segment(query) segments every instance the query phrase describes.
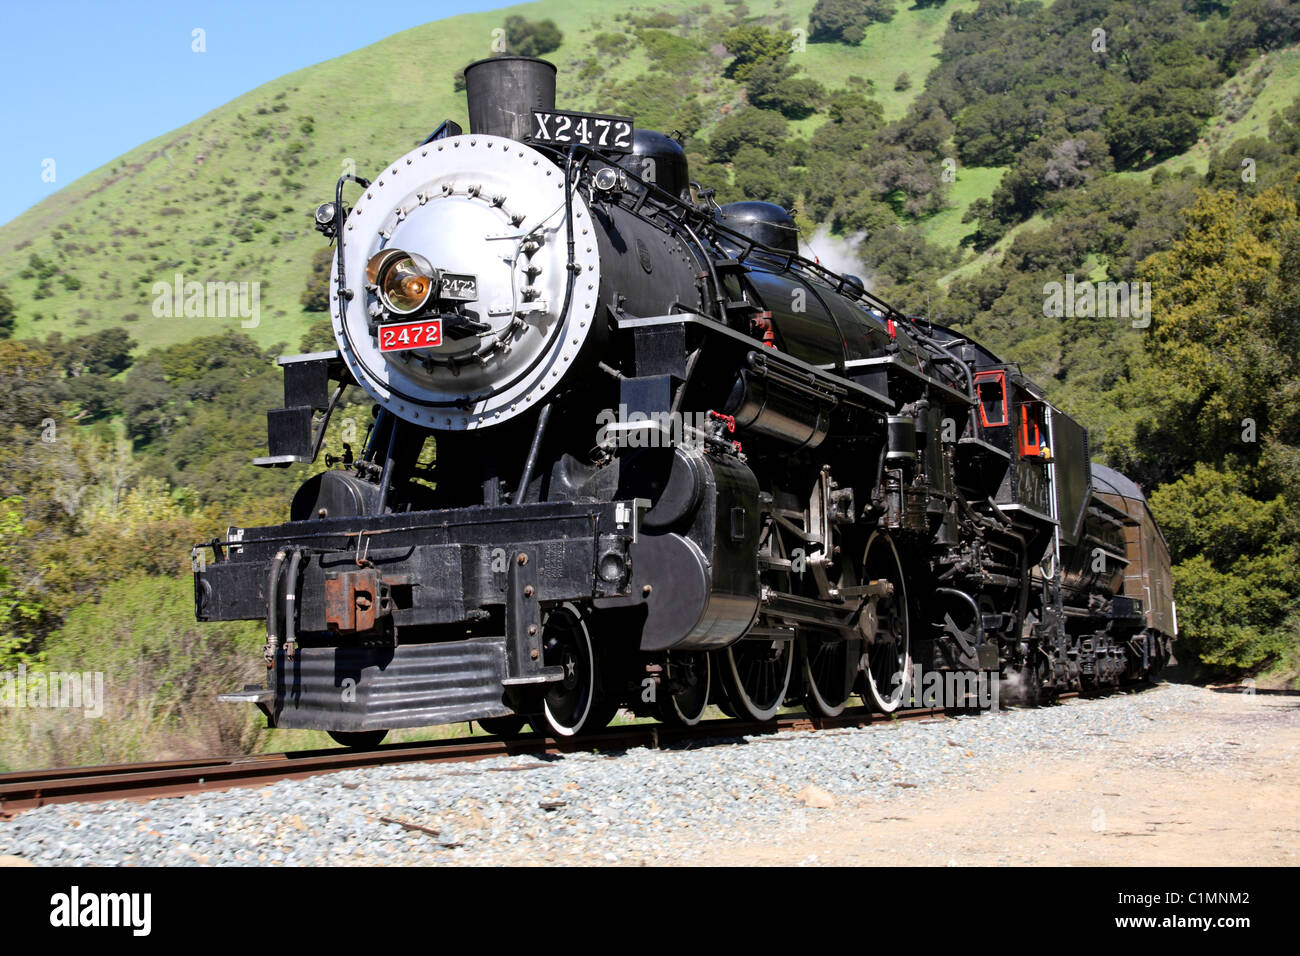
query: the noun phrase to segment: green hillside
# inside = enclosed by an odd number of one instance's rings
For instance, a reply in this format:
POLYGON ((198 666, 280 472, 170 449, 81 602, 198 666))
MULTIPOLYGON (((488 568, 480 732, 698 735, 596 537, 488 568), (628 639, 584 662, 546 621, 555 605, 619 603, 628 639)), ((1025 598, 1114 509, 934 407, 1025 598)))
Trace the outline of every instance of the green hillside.
MULTIPOLYGON (((445 117, 465 122, 464 93, 453 92, 452 75, 471 58, 492 54, 493 33, 510 14, 553 19, 565 35, 561 48, 547 55, 560 66, 559 103, 576 108, 606 107, 599 88, 635 84, 653 64, 634 34, 638 23, 665 12, 679 19, 674 31, 711 48, 711 62, 698 64, 702 73, 720 75, 729 57, 713 40, 732 22, 760 22, 782 30, 805 29, 814 0, 762 0, 714 5, 678 0, 636 4, 615 0, 545 0, 499 11, 461 16, 417 27, 345 56, 287 75, 137 148, 61 190, 0 229, 0 280, 17 306, 15 337, 71 336, 124 326, 143 349, 241 327, 239 318, 155 317, 153 286, 180 273, 187 280, 259 283, 260 324, 246 331, 262 344, 295 343, 318 316, 304 311, 298 300, 320 238, 310 227, 309 211, 332 192, 334 180, 350 159, 362 174, 408 149, 445 117), (594 41, 609 32, 629 35, 628 51, 606 56, 594 41)), ((887 121, 899 120, 923 89, 952 14, 977 8, 977 0, 953 0, 938 6, 900 6, 890 22, 872 24, 861 44, 809 43, 790 60, 833 92, 858 76, 867 82, 887 121), (908 90, 894 89, 901 73, 912 80, 908 90)), ((1162 163, 1168 170, 1191 166, 1203 174, 1210 149, 1267 128, 1267 120, 1300 92, 1300 52, 1289 50, 1263 57, 1222 86, 1219 110, 1197 146, 1162 163)), ((918 223, 922 236, 952 250, 972 228, 961 219, 974 201, 991 196, 1004 169, 961 168, 946 207, 918 223)), ((721 115, 744 102, 742 87, 719 76, 701 99, 700 132, 706 133, 721 115)), ((791 132, 807 137, 827 118, 822 111, 792 123, 791 132)))
MULTIPOLYGON (((261 323, 247 332, 262 344, 295 343, 315 317, 298 304, 313 252, 323 245, 308 216, 318 201, 330 196, 344 163, 352 159, 361 175, 407 150, 447 117, 466 123, 465 94, 453 92, 452 75, 472 58, 492 55, 493 33, 510 14, 553 19, 565 35, 562 47, 547 56, 560 66, 559 103, 574 108, 596 108, 595 84, 579 77, 582 63, 595 55, 594 36, 631 28, 620 16, 670 12, 686 16, 694 34, 707 32, 710 17, 688 0, 636 4, 615 0, 545 0, 499 11, 460 16, 415 28, 344 56, 282 77, 132 151, 78 180, 0 229, 0 279, 17 305, 16 338, 43 337, 58 329, 68 337, 123 325, 144 349, 240 327, 239 319, 154 317, 152 287, 181 273, 187 281, 260 282, 261 323), (34 254, 50 276, 30 266, 34 254)), ((968 0, 925 11, 903 10, 858 49, 825 43, 807 46, 805 71, 834 81, 853 73, 875 81, 889 117, 900 116, 921 84, 951 11, 975 6, 968 0), (917 79, 910 94, 893 93, 894 79, 906 69, 917 79)), ((813 0, 753 0, 749 14, 793 27, 806 24, 813 0)), ((609 63, 601 81, 631 82, 649 63, 636 52, 609 63)), ((724 82, 711 102, 716 112, 739 101, 739 86, 724 82)), ((717 55, 716 73, 727 59, 717 55)))

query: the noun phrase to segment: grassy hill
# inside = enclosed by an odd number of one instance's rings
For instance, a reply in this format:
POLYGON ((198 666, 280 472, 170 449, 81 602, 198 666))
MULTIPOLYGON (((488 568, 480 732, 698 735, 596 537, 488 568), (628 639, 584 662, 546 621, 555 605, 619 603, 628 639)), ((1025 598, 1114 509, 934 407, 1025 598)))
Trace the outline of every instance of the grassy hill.
MULTIPOLYGON (((279 78, 95 170, 0 228, 0 284, 7 285, 18 310, 16 338, 79 334, 123 326, 145 349, 239 327, 239 318, 155 318, 152 287, 181 273, 187 281, 259 282, 261 321, 247 332, 264 345, 296 341, 315 318, 298 304, 312 254, 323 242, 311 227, 310 212, 320 200, 332 196, 335 180, 349 159, 362 175, 412 147, 446 117, 467 124, 464 93, 453 92, 453 74, 473 57, 491 55, 493 33, 510 13, 555 21, 566 37, 561 48, 547 56, 560 66, 559 99, 561 106, 595 108, 594 84, 578 82, 579 65, 593 55, 592 38, 603 31, 619 31, 618 15, 688 11, 701 5, 690 0, 665 0, 641 4, 603 0, 548 0, 497 11, 460 16, 414 28, 353 53, 279 78)), ((831 85, 851 72, 874 80, 890 117, 901 115, 922 82, 952 11, 975 5, 969 0, 939 10, 903 11, 858 48, 810 43, 801 64, 831 85), (908 70, 916 80, 910 92, 894 93, 895 76, 908 70)), ((805 26, 814 0, 753 0, 750 14, 788 19, 792 26, 805 26)), ((648 66, 643 52, 635 51, 610 65, 602 80, 630 81, 648 66)), ((719 107, 738 91, 724 88, 719 107)))
MULTIPOLYGON (((653 12, 678 15, 698 38, 736 14, 737 3, 702 4, 695 0, 545 0, 497 11, 459 16, 409 30, 345 56, 282 77, 131 151, 60 191, 0 229, 0 278, 18 308, 16 338, 44 337, 57 329, 67 336, 121 326, 145 349, 239 327, 240 319, 155 317, 153 284, 172 281, 178 271, 187 280, 260 283, 260 325, 247 331, 264 346, 295 342, 318 316, 298 304, 313 252, 323 245, 308 216, 318 201, 331 196, 335 180, 349 161, 363 175, 413 146, 445 117, 466 123, 465 94, 453 91, 452 75, 471 58, 490 55, 494 32, 510 14, 553 19, 565 35, 561 48, 547 56, 560 66, 559 105, 599 109, 598 84, 632 84, 652 63, 634 40, 620 56, 599 55, 593 41, 603 33, 628 33, 653 12)), ((888 121, 900 118, 923 88, 952 14, 977 7, 976 0, 951 0, 940 7, 900 8, 891 22, 871 25, 863 44, 811 43, 791 60, 833 92, 855 75, 869 81, 888 121), (902 73, 911 77, 910 88, 895 89, 902 73)), ((1300 53, 1293 49, 1262 57, 1221 89, 1221 109, 1199 145, 1163 165, 1204 169, 1210 148, 1267 128, 1268 118, 1300 92, 1300 53)), ((971 203, 994 192, 1003 168, 961 168, 950 194, 950 207, 920 220, 918 229, 932 242, 955 249, 971 227, 960 220, 971 203)), ((703 131, 744 100, 740 86, 720 77, 728 55, 716 44, 703 68, 719 76, 702 97, 703 131)), ((781 29, 806 28, 814 0, 751 0, 747 17, 781 29)), ((796 134, 809 135, 826 117, 819 113, 791 125, 796 134)), ((953 275, 966 274, 989 256, 968 254, 953 275)))

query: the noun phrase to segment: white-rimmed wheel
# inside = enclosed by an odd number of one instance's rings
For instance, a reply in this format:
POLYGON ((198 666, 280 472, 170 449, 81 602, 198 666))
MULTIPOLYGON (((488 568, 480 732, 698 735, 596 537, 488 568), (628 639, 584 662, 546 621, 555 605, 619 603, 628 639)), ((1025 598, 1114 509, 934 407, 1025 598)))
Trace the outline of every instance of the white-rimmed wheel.
POLYGON ((896 547, 890 537, 878 531, 871 535, 864 554, 862 580, 869 585, 879 585, 866 602, 859 616, 858 625, 866 644, 863 654, 863 698, 869 706, 886 713, 897 710, 907 698, 912 674, 908 600, 902 564, 896 547))
MULTIPOLYGON (((756 721, 765 721, 775 717, 790 690, 795 652, 794 640, 742 639, 715 653, 714 665, 719 677, 720 694, 716 694, 718 706, 729 716, 756 721)), ((790 592, 792 585, 792 577, 779 525, 769 518, 762 529, 758 557, 764 585, 781 592, 790 592)))
POLYGON ((544 727, 536 728, 557 736, 570 737, 605 726, 613 714, 598 700, 597 661, 587 622, 580 610, 570 602, 549 611, 543 623, 542 644, 544 665, 561 667, 563 675, 561 680, 548 683, 544 698, 542 720, 544 727))
MULTIPOLYGON (((805 634, 802 655, 802 674, 804 681, 804 703, 811 714, 829 717, 838 716, 845 708, 857 685, 865 643, 860 637, 846 637, 842 634, 820 633, 810 630, 805 634)), ((837 559, 827 570, 833 585, 843 593, 858 584, 857 570, 845 556, 837 559)))
POLYGON ((709 653, 701 653, 669 655, 666 662, 664 687, 657 701, 657 707, 660 719, 667 723, 682 726, 694 726, 700 722, 708 706, 712 680, 712 670, 709 653))
POLYGON ((842 713, 854 691, 859 673, 863 642, 858 639, 847 640, 810 634, 806 639, 803 657, 803 672, 805 680, 805 704, 811 713, 827 717, 834 717, 842 713))
POLYGON ((730 709, 738 718, 765 722, 775 717, 783 703, 788 691, 793 670, 794 645, 792 640, 742 639, 720 652, 721 660, 722 682, 730 709))

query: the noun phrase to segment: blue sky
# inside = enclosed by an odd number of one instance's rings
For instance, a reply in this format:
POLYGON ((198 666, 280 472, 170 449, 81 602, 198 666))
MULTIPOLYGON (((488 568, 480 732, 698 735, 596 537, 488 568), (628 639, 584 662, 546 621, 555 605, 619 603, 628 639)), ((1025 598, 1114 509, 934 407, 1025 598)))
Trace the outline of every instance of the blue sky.
POLYGON ((0 0, 0 184, 0 225, 61 188, 139 144, 185 124, 216 107, 280 75, 347 53, 413 26, 454 15, 508 6, 511 0, 410 0, 400 3, 275 0, 189 3, 170 0, 132 0, 121 2, 0 0), (193 29, 205 30, 206 53, 193 52, 193 29), (43 181, 47 158, 54 160, 54 182, 43 181))

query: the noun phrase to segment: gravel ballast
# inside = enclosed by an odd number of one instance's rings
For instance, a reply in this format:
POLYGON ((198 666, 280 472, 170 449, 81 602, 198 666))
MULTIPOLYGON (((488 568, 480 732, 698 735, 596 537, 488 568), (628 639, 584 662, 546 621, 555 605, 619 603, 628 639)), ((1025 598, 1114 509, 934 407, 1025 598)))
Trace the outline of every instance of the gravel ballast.
MULTIPOLYGON (((761 841, 803 827, 825 806, 889 805, 999 769, 1043 759, 1086 755, 1207 706, 1213 691, 1167 683, 1145 691, 1050 706, 860 728, 801 732, 693 743, 683 748, 539 757, 504 757, 462 764, 412 764, 352 770, 255 788, 138 802, 54 805, 32 810, 0 824, 0 852, 41 865, 244 865, 586 863, 622 864, 692 862, 718 840, 761 841)), ((1227 740, 1204 740, 1184 751, 1162 753, 1161 758, 1186 766, 1212 766, 1236 745, 1227 740)))

